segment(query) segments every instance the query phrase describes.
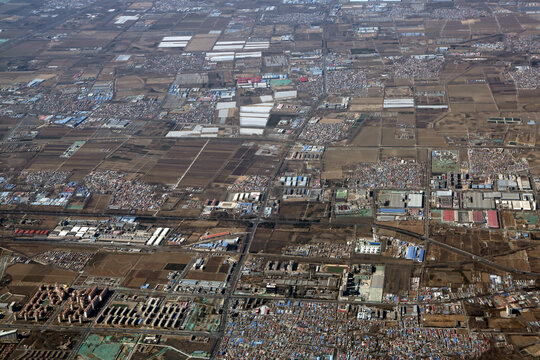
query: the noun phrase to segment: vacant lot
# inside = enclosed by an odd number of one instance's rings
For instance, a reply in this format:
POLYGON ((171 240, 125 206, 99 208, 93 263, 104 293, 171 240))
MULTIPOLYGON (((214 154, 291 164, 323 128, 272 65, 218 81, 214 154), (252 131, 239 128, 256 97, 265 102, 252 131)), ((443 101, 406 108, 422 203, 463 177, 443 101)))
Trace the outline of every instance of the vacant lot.
POLYGON ((141 256, 137 254, 131 254, 107 252, 102 252, 95 255, 91 262, 87 266, 85 269, 85 275, 111 277, 124 277, 131 268, 137 263, 141 256))
POLYGON ((76 272, 64 270, 59 270, 49 266, 38 264, 24 264, 20 263, 11 266, 6 269, 6 273, 12 276, 12 285, 27 285, 45 283, 53 284, 56 283, 69 285, 73 282, 77 275, 76 272))
POLYGON ((323 163, 323 173, 322 177, 328 179, 341 179, 343 175, 343 168, 353 166, 358 163, 363 162, 376 162, 378 157, 379 150, 377 149, 347 148, 329 148, 324 152, 323 163))

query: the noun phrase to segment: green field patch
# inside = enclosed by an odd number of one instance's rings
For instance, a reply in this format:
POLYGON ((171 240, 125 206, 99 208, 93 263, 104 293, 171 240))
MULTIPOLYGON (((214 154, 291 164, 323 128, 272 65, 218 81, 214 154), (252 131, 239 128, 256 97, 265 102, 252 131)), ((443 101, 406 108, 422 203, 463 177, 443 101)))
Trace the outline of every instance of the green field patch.
POLYGON ((271 86, 283 86, 290 85, 292 82, 292 80, 288 79, 274 79, 270 81, 271 86))
POLYGON ((345 269, 344 267, 334 266, 329 266, 326 268, 326 272, 330 273, 334 273, 338 274, 343 273, 343 272, 345 269))
POLYGON ((445 150, 441 151, 432 151, 432 172, 435 174, 445 174, 449 172, 457 172, 459 169, 459 154, 457 150, 445 150))
POLYGON ((183 271, 186 266, 186 264, 176 263, 169 263, 165 266, 164 270, 171 271, 183 271))

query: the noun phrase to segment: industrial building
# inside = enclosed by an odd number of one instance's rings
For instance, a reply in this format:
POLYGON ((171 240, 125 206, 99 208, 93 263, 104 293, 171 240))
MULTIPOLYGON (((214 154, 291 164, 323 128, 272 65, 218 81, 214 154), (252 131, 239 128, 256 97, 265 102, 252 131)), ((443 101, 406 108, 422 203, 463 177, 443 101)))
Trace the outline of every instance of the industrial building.
POLYGON ((414 99, 412 98, 396 98, 394 99, 384 99, 383 106, 384 109, 397 108, 410 108, 414 107, 414 99))
POLYGON ((270 113, 273 107, 273 103, 262 103, 246 106, 240 106, 240 126, 243 128, 264 128, 266 125, 270 116, 270 113))
POLYGON ((372 239, 361 238, 357 238, 356 246, 355 250, 357 253, 364 254, 380 254, 381 252, 381 243, 372 239))

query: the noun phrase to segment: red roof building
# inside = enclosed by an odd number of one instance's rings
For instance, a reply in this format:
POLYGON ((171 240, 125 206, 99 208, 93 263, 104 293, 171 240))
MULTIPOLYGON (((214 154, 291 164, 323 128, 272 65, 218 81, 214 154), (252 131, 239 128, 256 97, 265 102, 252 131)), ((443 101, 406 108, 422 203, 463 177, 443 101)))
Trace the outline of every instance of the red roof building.
POLYGON ((455 220, 455 211, 453 210, 444 210, 443 214, 443 218, 445 222, 454 222, 455 220))
POLYGON ((239 84, 253 83, 257 83, 261 82, 261 77, 242 77, 237 80, 239 84))
POLYGON ((473 221, 476 222, 483 222, 484 220, 482 211, 473 211, 473 221))
POLYGON ((488 226, 491 228, 499 228, 499 224, 497 211, 495 210, 488 210, 487 213, 488 222, 488 226))

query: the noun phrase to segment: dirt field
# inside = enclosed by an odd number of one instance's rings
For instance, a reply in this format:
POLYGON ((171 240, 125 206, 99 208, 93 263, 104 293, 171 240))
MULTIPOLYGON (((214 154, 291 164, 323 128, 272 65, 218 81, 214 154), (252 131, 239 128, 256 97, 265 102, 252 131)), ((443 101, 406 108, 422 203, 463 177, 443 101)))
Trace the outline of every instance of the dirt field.
POLYGON ((462 327, 466 326, 467 319, 465 315, 443 315, 427 314, 423 316, 424 321, 423 322, 424 326, 445 328, 443 327, 462 327))
MULTIPOLYGON (((216 281, 224 281, 232 265, 227 260, 228 257, 222 256, 214 256, 212 257, 205 258, 204 266, 198 269, 190 269, 186 274, 185 279, 193 280, 216 281)), ((185 267, 189 262, 191 256, 184 254, 184 257, 172 256, 166 256, 174 254, 164 254, 169 261, 174 261, 174 263, 170 263, 164 268, 168 271, 164 271, 165 279, 147 279, 146 282, 160 280, 163 282, 167 282, 166 276, 170 267, 174 264, 175 266, 182 265, 185 267)), ((194 257, 200 258, 202 254, 199 255, 193 254, 194 257)), ((178 271, 182 271, 183 269, 174 268, 178 271)), ((154 269, 157 267, 151 267, 154 269)))
POLYGON ((385 277, 384 292, 395 294, 410 288, 410 279, 412 271, 412 266, 408 265, 395 265, 385 264, 385 277))
POLYGON ((101 252, 96 254, 90 263, 86 267, 84 271, 84 275, 110 277, 124 277, 134 266, 141 259, 141 255, 109 252, 101 252))
POLYGON ((54 269, 54 267, 37 264, 14 264, 6 269, 6 274, 11 275, 12 279, 11 285, 28 285, 46 283, 52 284, 57 283, 70 285, 74 280, 78 274, 78 273, 71 271, 54 269))
POLYGON ((175 184, 181 175, 186 171, 201 149, 205 142, 205 140, 193 139, 176 142, 162 157, 160 157, 144 178, 143 181, 152 182, 160 182, 166 184, 175 184), (178 156, 178 154, 182 154, 182 156, 178 156))
POLYGON ((210 51, 220 35, 206 34, 198 34, 193 37, 188 45, 184 50, 188 52, 199 51, 210 51))
POLYGON ((381 154, 380 156, 381 160, 393 158, 397 157, 400 158, 408 160, 417 160, 417 152, 415 148, 382 148, 381 150, 381 154))
POLYGON ((465 282, 466 282, 466 278, 459 271, 455 271, 444 269, 437 269, 429 269, 429 273, 424 277, 427 282, 427 286, 439 287, 441 286, 456 287, 465 282))
POLYGON ((540 272, 540 247, 536 247, 527 251, 527 255, 529 260, 529 266, 531 269, 531 271, 538 272, 540 272))
POLYGON ((105 272, 101 270, 113 261, 115 261, 115 266, 116 276, 124 277, 121 285, 132 288, 137 288, 148 283, 151 288, 159 284, 164 284, 168 282, 167 275, 172 270, 176 270, 181 271, 190 261, 192 255, 181 253, 156 252, 152 254, 137 255, 125 254, 107 254, 106 259, 101 259, 100 253, 97 262, 93 262, 88 265, 86 269, 97 269, 97 271, 88 271, 88 275, 105 276, 114 276, 109 272, 105 272), (109 255, 114 255, 113 260, 109 259, 109 255), (117 255, 122 255, 116 260, 117 255))
POLYGON ((381 130, 380 126, 362 126, 359 132, 353 140, 352 143, 353 146, 375 146, 380 145, 381 135, 381 130))
POLYGON ((436 133, 435 129, 417 129, 418 138, 417 141, 418 145, 423 146, 433 146, 448 145, 444 137, 436 133))
POLYGON ((113 152, 113 150, 122 144, 122 141, 105 141, 87 142, 80 148, 68 159, 59 159, 63 161, 60 169, 63 171, 76 171, 77 176, 75 176, 71 181, 81 181, 88 172, 89 172, 98 164, 113 152))
POLYGON ((274 227, 259 227, 250 248, 251 253, 264 252, 262 253, 282 254, 286 246, 303 245, 313 243, 339 243, 343 245, 348 241, 352 241, 354 237, 354 226, 330 226, 321 224, 308 226, 295 226, 276 223, 274 227))
POLYGON ((500 233, 492 232, 482 229, 471 230, 467 232, 455 228, 441 234, 438 240, 480 256, 485 256, 501 254, 510 250, 508 242, 500 233))
POLYGON ((424 234, 424 225, 423 221, 416 220, 414 221, 400 221, 384 222, 384 224, 390 226, 403 229, 422 235, 424 234))
POLYGON ((492 104, 494 103, 490 89, 488 85, 484 84, 476 84, 472 85, 448 85, 448 94, 452 108, 456 104, 464 104, 464 103, 472 105, 481 104, 492 104))
POLYGON ((376 162, 378 158, 378 149, 347 148, 327 148, 324 154, 322 169, 323 169, 323 173, 322 177, 328 179, 341 179, 343 175, 343 168, 347 166, 352 166, 360 162, 376 162))
POLYGON ((526 250, 522 250, 508 255, 502 256, 498 256, 494 257, 494 261, 501 265, 524 271, 531 271, 531 267, 529 264, 528 256, 529 254, 526 250))
POLYGON ((206 187, 212 180, 216 174, 220 172, 225 166, 237 150, 239 146, 226 141, 213 141, 208 144, 191 167, 180 183, 180 186, 206 187))

